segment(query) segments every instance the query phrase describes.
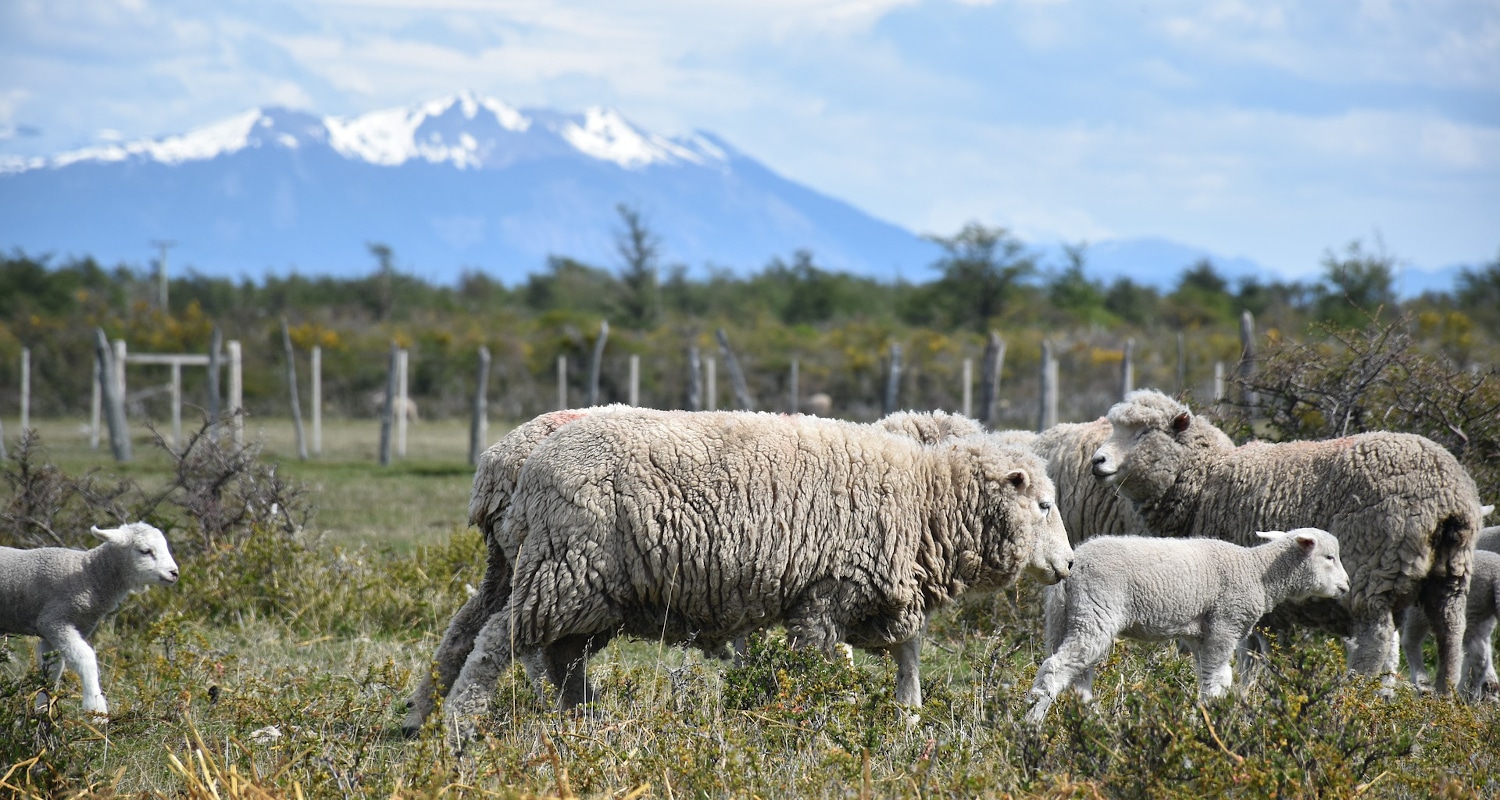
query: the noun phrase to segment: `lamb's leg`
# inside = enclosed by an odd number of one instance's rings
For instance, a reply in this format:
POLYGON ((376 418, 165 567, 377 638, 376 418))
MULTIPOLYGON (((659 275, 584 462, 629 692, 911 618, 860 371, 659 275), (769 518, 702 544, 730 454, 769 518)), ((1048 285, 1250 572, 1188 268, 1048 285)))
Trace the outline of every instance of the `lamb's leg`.
MULTIPOLYGON (((1057 650, 1042 663, 1028 697, 1032 704, 1027 716, 1028 723, 1035 724, 1042 722, 1055 697, 1084 671, 1090 671, 1106 658, 1113 643, 1113 632, 1086 631, 1081 633, 1071 631, 1062 641, 1057 650)), ((1091 674, 1088 682, 1091 688, 1092 678, 1091 674)))
POLYGON ((1446 695, 1457 687, 1462 658, 1462 644, 1466 622, 1466 605, 1468 590, 1468 575, 1461 577, 1429 578, 1424 581, 1420 592, 1421 606, 1434 630, 1438 647, 1438 668, 1436 690, 1439 695, 1446 695))
POLYGON ((47 632, 43 638, 49 641, 61 654, 64 661, 79 677, 82 689, 83 711, 108 716, 108 707, 100 685, 97 661, 94 650, 77 630, 64 626, 47 632))
POLYGON ((1231 663, 1237 644, 1243 637, 1215 635, 1192 643, 1192 649, 1195 661, 1200 697, 1206 699, 1221 697, 1227 692, 1233 680, 1231 663))
POLYGON ((465 744, 476 737, 477 729, 474 721, 488 712, 490 699, 501 672, 511 663, 513 656, 510 617, 512 612, 509 602, 503 610, 491 616, 475 638, 473 647, 452 687, 444 707, 444 723, 450 743, 455 751, 461 751, 465 744))
POLYGON ((1401 645, 1406 661, 1411 681, 1420 691, 1431 691, 1432 687, 1430 677, 1426 669, 1423 644, 1430 631, 1430 625, 1424 612, 1420 608, 1410 607, 1404 610, 1400 634, 1401 645))
POLYGON ((1465 657, 1462 671, 1461 694, 1469 702, 1480 702, 1500 692, 1500 679, 1497 675, 1493 662, 1492 638, 1496 625, 1496 617, 1492 617, 1469 625, 1464 638, 1465 657))

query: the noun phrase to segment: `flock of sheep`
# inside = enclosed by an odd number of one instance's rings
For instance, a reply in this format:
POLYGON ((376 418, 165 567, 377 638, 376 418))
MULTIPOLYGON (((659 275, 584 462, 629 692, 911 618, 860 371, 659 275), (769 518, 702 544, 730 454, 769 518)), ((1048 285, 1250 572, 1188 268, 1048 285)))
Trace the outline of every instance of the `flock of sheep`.
MULTIPOLYGON (((444 728, 458 746, 472 737, 502 671, 519 659, 534 682, 552 684, 564 709, 592 699, 585 662, 620 634, 694 647, 717 657, 733 658, 749 633, 780 624, 792 645, 833 653, 846 644, 893 655, 899 704, 921 705, 918 654, 927 617, 969 591, 999 589, 1026 573, 1043 582, 1047 652, 1030 693, 1029 719, 1040 724, 1054 698, 1069 685, 1088 698, 1094 670, 1118 637, 1175 640, 1195 656, 1200 694, 1211 698, 1229 689, 1234 658, 1256 645, 1260 630, 1306 624, 1344 638, 1352 670, 1393 681, 1404 649, 1413 682, 1476 700, 1500 693, 1491 654, 1500 580, 1500 530, 1480 530, 1484 512, 1473 480, 1450 453, 1418 435, 1370 433, 1329 441, 1236 445, 1214 425, 1160 392, 1140 389, 1094 423, 1061 425, 1041 433, 987 433, 967 417, 902 411, 869 426, 818 417, 742 412, 676 412, 612 406, 545 414, 519 426, 483 453, 476 471, 468 516, 488 546, 484 582, 453 618, 409 702, 404 730, 415 733, 444 698, 444 728), (1431 632, 1437 637, 1437 680, 1429 684, 1421 641, 1431 632)), ((107 713, 87 635, 129 591, 175 580, 178 572, 159 530, 137 523, 96 532, 106 543, 89 551, 0 549, 0 632, 40 636, 83 679, 85 711, 107 713)), ((55 682, 62 663, 46 661, 55 682)))

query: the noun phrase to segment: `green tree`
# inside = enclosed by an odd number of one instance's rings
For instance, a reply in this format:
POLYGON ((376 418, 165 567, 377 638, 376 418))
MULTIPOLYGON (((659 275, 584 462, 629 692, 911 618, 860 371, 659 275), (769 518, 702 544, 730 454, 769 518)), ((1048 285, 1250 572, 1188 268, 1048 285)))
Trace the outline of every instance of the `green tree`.
POLYGON ((619 305, 623 316, 622 324, 637 329, 651 328, 660 316, 660 301, 658 283, 660 240, 646 225, 639 211, 621 203, 617 208, 625 229, 617 233, 615 245, 623 264, 620 275, 622 294, 619 305))
POLYGON ((989 227, 977 222, 969 222, 956 234, 948 237, 933 235, 927 237, 942 247, 946 254, 933 266, 941 272, 941 277, 927 287, 926 298, 931 313, 951 325, 985 331, 993 318, 1003 313, 1018 295, 1021 282, 1036 272, 1035 260, 1020 241, 1003 227, 989 227))
POLYGON ((1149 286, 1140 284, 1127 277, 1118 277, 1110 284, 1104 299, 1104 306, 1107 311, 1120 319, 1135 325, 1143 325, 1157 318, 1160 312, 1161 298, 1157 290, 1149 286))
POLYGON ((1500 252, 1490 263, 1479 267, 1462 269, 1457 277, 1455 299, 1457 306, 1493 335, 1500 336, 1500 252))
POLYGON ((1220 324, 1231 324, 1236 317, 1233 297, 1230 293, 1228 283, 1209 259, 1205 258, 1198 261, 1184 272, 1177 287, 1167 298, 1167 318, 1177 328, 1192 328, 1220 324))
POLYGON ((1396 302, 1393 286, 1395 261, 1379 244, 1374 252, 1366 252, 1362 244, 1356 240, 1348 245, 1342 258, 1331 252, 1326 253, 1322 263, 1325 283, 1318 288, 1317 313, 1323 319, 1345 327, 1356 328, 1361 327, 1384 307, 1394 306, 1396 302))
POLYGON ((1086 244, 1064 245, 1064 253, 1067 263, 1063 270, 1053 277, 1047 286, 1047 296, 1053 307, 1079 322, 1092 323, 1105 323, 1109 316, 1105 303, 1106 295, 1101 283, 1088 277, 1086 273, 1086 244))

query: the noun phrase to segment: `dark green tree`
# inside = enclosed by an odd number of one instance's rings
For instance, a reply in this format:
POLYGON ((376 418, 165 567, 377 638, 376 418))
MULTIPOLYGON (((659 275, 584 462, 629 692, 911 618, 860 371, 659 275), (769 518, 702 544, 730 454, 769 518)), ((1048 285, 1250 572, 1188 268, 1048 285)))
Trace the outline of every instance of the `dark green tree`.
POLYGON ((1063 269, 1053 277, 1047 286, 1047 296, 1053 307, 1075 321, 1087 323, 1104 323, 1109 315, 1105 304, 1106 296, 1102 283, 1089 278, 1086 271, 1086 244, 1080 244, 1064 245, 1064 255, 1067 262, 1063 269))
POLYGON ((977 222, 969 222, 954 236, 931 235, 927 237, 942 247, 946 254, 933 265, 942 276, 926 288, 927 313, 951 325, 981 331, 987 330, 993 319, 1003 313, 1018 296, 1022 281, 1036 272, 1036 263, 1020 240, 1003 227, 990 227, 977 222))
POLYGON ((1229 292, 1229 284, 1209 259, 1205 258, 1198 261, 1184 272, 1177 287, 1166 299, 1166 317, 1177 329, 1193 328, 1211 325, 1233 324, 1237 317, 1233 296, 1229 292))
POLYGON ((1395 262, 1378 243, 1374 252, 1367 252, 1358 240, 1348 244, 1342 259, 1331 252, 1326 253, 1322 262, 1324 284, 1319 287, 1316 308, 1319 317, 1344 327, 1359 328, 1375 317, 1382 308, 1395 306, 1396 298, 1393 290, 1395 262))
POLYGON ((651 328, 660 317, 659 274, 660 239, 648 228, 639 211, 621 203, 616 207, 625 228, 616 235, 615 246, 623 264, 620 274, 622 294, 619 302, 623 325, 638 329, 651 328))

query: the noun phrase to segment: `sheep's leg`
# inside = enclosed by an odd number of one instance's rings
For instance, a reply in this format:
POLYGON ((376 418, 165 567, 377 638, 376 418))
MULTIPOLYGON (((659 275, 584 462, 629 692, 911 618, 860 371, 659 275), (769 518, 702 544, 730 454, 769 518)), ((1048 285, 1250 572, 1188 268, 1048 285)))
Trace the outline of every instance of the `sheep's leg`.
POLYGON ((1400 634, 1400 638, 1411 681, 1420 691, 1430 691, 1432 687, 1430 677, 1426 669, 1423 644, 1430 631, 1430 625, 1423 610, 1411 606, 1404 611, 1400 634))
POLYGON ((897 704, 919 708, 922 704, 922 696, 920 684, 920 667, 919 660, 922 636, 918 635, 893 647, 892 652, 895 658, 897 671, 895 700, 897 704))
MULTIPOLYGON (((1042 722, 1052 702, 1064 687, 1072 683, 1085 671, 1090 672, 1106 658, 1113 643, 1113 634, 1096 631, 1091 631, 1083 635, 1070 635, 1064 638, 1057 651, 1042 663, 1028 697, 1032 704, 1027 716, 1027 721, 1034 724, 1042 722)), ((1088 679, 1091 695, 1092 673, 1088 679)))
POLYGON ((497 566, 493 557, 478 592, 465 603, 452 619, 433 657, 433 668, 424 671, 417 687, 406 703, 408 713, 402 727, 404 733, 408 736, 414 735, 434 709, 437 696, 446 696, 472 650, 477 636, 487 620, 503 606, 510 593, 510 569, 502 560, 497 566))
POLYGON ((580 634, 566 636, 544 648, 544 661, 548 678, 559 690, 559 706, 565 711, 584 703, 593 702, 597 696, 597 692, 587 679, 586 662, 604 647, 611 637, 603 633, 590 635, 580 634))
POLYGON ((1490 696, 1500 692, 1500 678, 1497 674, 1493 662, 1492 638, 1496 625, 1496 617, 1491 617, 1468 627, 1464 637, 1465 657, 1462 672, 1462 696, 1471 702, 1479 702, 1490 696))
POLYGON ((1438 667, 1436 690, 1439 695, 1446 695, 1457 687, 1462 658, 1462 644, 1466 622, 1466 609, 1468 589, 1468 575, 1460 577, 1430 578, 1424 581, 1420 592, 1421 606, 1434 630, 1438 647, 1438 667))
POLYGON ((72 668, 79 677, 83 694, 82 703, 84 712, 108 716, 108 707, 100 685, 97 661, 94 651, 79 632, 69 626, 48 631, 45 637, 61 654, 68 667, 72 668))
POLYGON ((444 708, 444 720, 450 743, 457 752, 466 742, 476 737, 475 719, 488 713, 490 696, 501 673, 513 660, 510 617, 512 610, 509 603, 502 611, 491 616, 475 638, 474 645, 453 685, 444 708))
POLYGON ((1396 649, 1395 624, 1389 611, 1370 618, 1355 621, 1353 628, 1353 639, 1349 654, 1350 668, 1359 674, 1381 677, 1387 688, 1391 688, 1394 676, 1391 671, 1390 662, 1392 653, 1400 653, 1396 649))

